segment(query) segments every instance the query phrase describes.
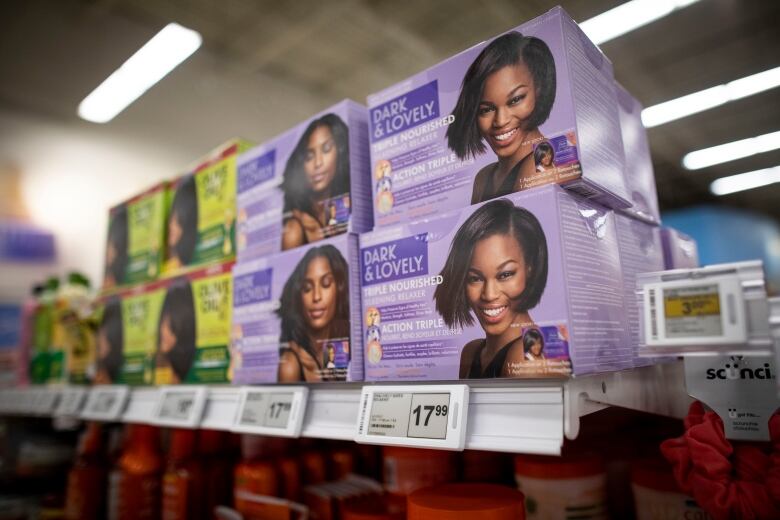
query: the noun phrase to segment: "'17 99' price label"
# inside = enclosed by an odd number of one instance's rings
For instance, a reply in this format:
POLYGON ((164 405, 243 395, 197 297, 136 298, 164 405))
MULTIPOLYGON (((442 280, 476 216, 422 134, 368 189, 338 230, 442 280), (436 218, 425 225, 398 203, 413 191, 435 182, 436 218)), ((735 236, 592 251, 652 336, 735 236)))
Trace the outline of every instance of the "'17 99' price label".
POLYGON ((465 432, 469 391, 467 385, 437 385, 427 386, 363 387, 356 440, 363 443, 429 447, 448 449, 463 449, 465 442, 465 432))

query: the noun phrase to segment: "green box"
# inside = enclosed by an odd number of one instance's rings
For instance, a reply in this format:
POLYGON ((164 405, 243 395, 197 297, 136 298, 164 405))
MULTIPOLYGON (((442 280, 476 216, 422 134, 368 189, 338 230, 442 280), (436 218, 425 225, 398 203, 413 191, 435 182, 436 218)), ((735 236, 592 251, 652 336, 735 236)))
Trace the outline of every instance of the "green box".
POLYGON ((104 289, 118 286, 142 283, 157 279, 161 273, 165 240, 165 229, 167 206, 167 183, 160 183, 141 194, 112 208, 109 213, 109 222, 105 258, 104 289))
POLYGON ((191 272, 165 282, 166 293, 160 308, 155 373, 155 384, 200 383, 223 383, 231 381, 229 349, 232 306, 232 263, 224 263, 191 272))
POLYGON ((166 258, 163 271, 168 276, 183 272, 188 267, 232 260, 235 256, 236 190, 237 175, 236 160, 238 155, 249 148, 251 144, 242 140, 234 140, 218 148, 190 174, 181 177, 171 183, 169 190, 170 207, 167 222, 166 258))

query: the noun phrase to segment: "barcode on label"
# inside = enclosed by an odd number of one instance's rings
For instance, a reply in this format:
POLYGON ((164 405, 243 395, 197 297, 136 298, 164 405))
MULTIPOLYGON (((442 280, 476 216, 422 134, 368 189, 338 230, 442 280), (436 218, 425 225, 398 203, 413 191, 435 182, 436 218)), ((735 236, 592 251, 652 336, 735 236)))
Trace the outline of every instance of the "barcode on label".
POLYGON ((657 309, 656 302, 656 289, 650 289, 649 292, 650 319, 651 333, 651 337, 654 339, 658 339, 657 309))
POLYGON ((359 430, 358 428, 359 434, 363 432, 367 410, 368 402, 368 397, 364 396, 361 413, 360 417, 359 430))

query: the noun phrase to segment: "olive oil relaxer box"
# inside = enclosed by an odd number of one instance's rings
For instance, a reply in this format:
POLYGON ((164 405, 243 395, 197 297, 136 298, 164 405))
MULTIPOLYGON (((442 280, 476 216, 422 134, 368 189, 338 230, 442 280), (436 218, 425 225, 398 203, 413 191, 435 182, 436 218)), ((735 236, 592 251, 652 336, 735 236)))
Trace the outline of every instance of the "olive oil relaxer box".
POLYGON ((241 384, 277 382, 359 381, 363 379, 363 370, 358 247, 357 235, 348 233, 264 258, 234 265, 234 299, 232 341, 232 357, 234 364, 234 383, 241 384))
POLYGON ((372 229, 371 188, 368 143, 367 108, 349 100, 343 100, 239 157, 237 194, 238 212, 237 246, 239 263, 349 232, 362 232, 372 229))
POLYGON ((165 273, 169 275, 190 266, 230 260, 235 256, 236 186, 236 161, 238 154, 249 148, 250 144, 236 139, 219 148, 190 174, 180 177, 170 184, 170 207, 167 218, 165 273))
POLYGON ((376 227, 406 222, 545 184, 558 183, 613 208, 631 206, 623 172, 623 153, 612 64, 586 36, 563 9, 558 7, 489 41, 482 42, 429 69, 368 97, 372 178, 376 227))
POLYGON ((100 304, 97 334, 98 353, 96 363, 95 383, 100 384, 118 383, 132 385, 146 385, 154 383, 154 368, 158 340, 160 311, 166 294, 166 281, 157 281, 114 294, 101 300, 100 304))
POLYGON ((231 263, 225 263, 190 272, 185 275, 166 281, 165 295, 161 305, 157 325, 156 355, 154 380, 156 384, 197 383, 218 383, 230 381, 229 367, 230 363, 228 346, 230 334, 232 305, 232 284, 231 263))
POLYGON ((166 196, 167 183, 162 183, 131 199, 112 208, 109 213, 109 223, 105 256, 104 289, 124 285, 140 283, 156 279, 160 275, 163 259, 165 240, 165 228, 167 201, 166 196))
POLYGON ((632 351, 627 342, 622 282, 614 213, 555 185, 516 193, 475 206, 414 222, 380 229, 361 235, 360 252, 366 380, 379 381, 544 377, 560 377, 620 369, 631 363, 632 351))

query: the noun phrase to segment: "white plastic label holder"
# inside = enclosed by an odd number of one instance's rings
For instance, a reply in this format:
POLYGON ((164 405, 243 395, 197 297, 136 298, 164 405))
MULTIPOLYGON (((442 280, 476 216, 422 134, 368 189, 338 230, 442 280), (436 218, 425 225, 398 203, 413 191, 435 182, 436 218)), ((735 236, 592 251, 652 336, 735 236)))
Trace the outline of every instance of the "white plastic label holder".
POLYGON ((232 430, 237 433, 247 433, 296 438, 300 436, 308 398, 309 388, 302 386, 246 386, 241 388, 239 402, 232 430))
POLYGON ((355 439, 358 443, 431 448, 453 450, 463 450, 465 446, 469 396, 469 386, 461 384, 450 385, 420 385, 364 386, 362 390, 355 439))
POLYGON ((61 390, 58 404, 54 412, 54 415, 60 417, 78 417, 87 396, 87 388, 83 387, 69 387, 61 390))
POLYGON ((153 417, 153 424, 160 426, 187 428, 195 428, 199 426, 208 397, 208 388, 203 386, 177 385, 179 386, 167 386, 160 388, 158 401, 153 417))
POLYGON ((103 385, 101 386, 93 387, 89 392, 86 403, 81 413, 81 418, 86 420, 107 421, 105 422, 115 421, 119 419, 127 403, 129 394, 129 387, 122 385, 103 385))

